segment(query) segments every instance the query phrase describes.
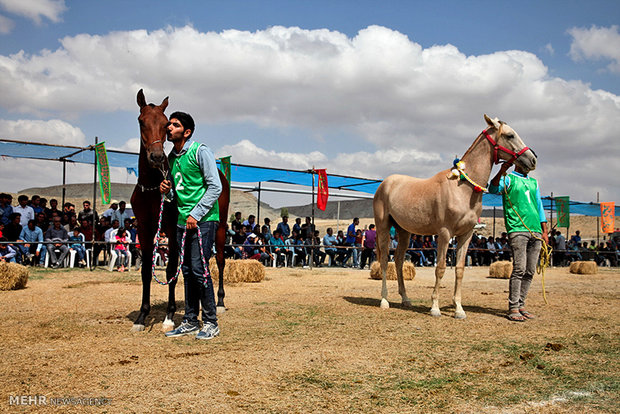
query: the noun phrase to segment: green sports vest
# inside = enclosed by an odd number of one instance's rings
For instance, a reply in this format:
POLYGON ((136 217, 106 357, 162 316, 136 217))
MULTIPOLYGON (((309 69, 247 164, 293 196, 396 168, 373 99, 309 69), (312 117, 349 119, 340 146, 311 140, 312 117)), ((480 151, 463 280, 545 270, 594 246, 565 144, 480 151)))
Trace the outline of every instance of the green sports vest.
POLYGON ((516 232, 529 232, 520 219, 533 232, 542 234, 542 230, 538 208, 538 201, 536 196, 538 185, 536 179, 528 177, 526 178, 511 173, 510 178, 510 184, 508 187, 504 186, 503 199, 504 214, 507 233, 516 232))
MULTIPOLYGON (((178 225, 184 227, 192 210, 202 198, 207 190, 200 167, 197 160, 197 151, 201 144, 194 141, 185 153, 174 157, 170 157, 170 168, 173 180, 179 214, 178 219, 178 225)), ((204 217, 203 216, 198 222, 213 221, 219 221, 219 208, 217 200, 213 206, 204 217)))

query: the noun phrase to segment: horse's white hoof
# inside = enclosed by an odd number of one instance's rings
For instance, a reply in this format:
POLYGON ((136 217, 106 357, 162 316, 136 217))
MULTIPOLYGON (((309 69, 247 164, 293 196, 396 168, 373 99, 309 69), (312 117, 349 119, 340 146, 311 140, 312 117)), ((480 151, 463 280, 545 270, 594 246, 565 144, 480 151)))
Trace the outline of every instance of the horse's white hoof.
POLYGON ((226 308, 223 306, 220 306, 216 307, 216 314, 219 315, 224 314, 226 312, 226 308))
POLYGON ((144 331, 145 327, 144 325, 138 324, 134 324, 131 329, 132 332, 139 332, 144 331))
POLYGON ((168 319, 166 319, 162 324, 162 332, 168 332, 174 329, 174 322, 168 319))
POLYGON ((456 312, 454 316, 455 319, 465 319, 466 317, 466 315, 464 311, 460 312, 456 312))
POLYGON ((382 299, 380 304, 380 308, 383 309, 389 309, 390 306, 388 301, 386 299, 382 299))
POLYGON ((441 314, 440 310, 436 309, 431 309, 430 314, 432 315, 430 316, 436 317, 440 317, 441 315, 441 314))

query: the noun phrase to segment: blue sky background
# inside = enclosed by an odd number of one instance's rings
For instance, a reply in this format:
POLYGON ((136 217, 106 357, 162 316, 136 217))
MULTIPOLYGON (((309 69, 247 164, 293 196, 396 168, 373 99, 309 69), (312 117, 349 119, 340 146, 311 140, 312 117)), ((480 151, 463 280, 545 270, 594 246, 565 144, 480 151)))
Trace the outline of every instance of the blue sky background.
MULTIPOLYGON (((506 120, 539 155, 539 169, 533 173, 540 180, 544 194, 565 195, 592 202, 599 191, 602 200, 620 201, 618 183, 620 147, 616 125, 620 115, 620 1, 305 1, 229 2, 201 1, 72 1, 36 0, 25 5, 17 0, 0 0, 0 138, 84 145, 99 137, 111 147, 138 150, 135 93, 143 87, 148 101, 158 103, 170 95, 169 111, 188 110, 197 119, 197 139, 208 144, 219 156, 232 154, 234 162, 300 169, 316 166, 334 173, 380 178, 395 173, 426 177, 448 167, 454 155, 463 153, 484 126, 483 113, 506 120), (134 51, 129 45, 136 30, 147 30, 134 51), (157 49, 153 56, 140 51, 157 49)), ((11 192, 35 185, 59 184, 60 174, 53 163, 33 163, 43 171, 37 183, 20 183, 13 159, 0 160, 0 188, 11 192)), ((112 178, 122 182, 136 180, 119 169, 112 178)), ((73 176, 82 176, 83 167, 74 167, 73 176)))

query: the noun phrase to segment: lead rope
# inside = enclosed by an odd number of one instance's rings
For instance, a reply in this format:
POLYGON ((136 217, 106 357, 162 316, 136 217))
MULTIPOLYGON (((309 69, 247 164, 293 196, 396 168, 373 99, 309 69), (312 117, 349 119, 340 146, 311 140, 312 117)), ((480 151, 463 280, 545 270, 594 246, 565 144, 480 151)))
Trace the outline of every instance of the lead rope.
POLYGON ((550 266, 551 259, 552 247, 545 242, 541 237, 537 237, 530 229, 519 214, 508 197, 506 197, 512 209, 516 214, 519 219, 523 225, 529 232, 533 238, 541 241, 541 248, 539 260, 536 270, 537 270, 537 274, 542 274, 542 287, 543 297, 545 304, 549 304, 546 297, 545 282, 545 272, 546 268, 550 266))
MULTIPOLYGON (((181 270, 184 261, 185 251, 185 244, 187 229, 185 227, 182 237, 180 249, 180 258, 177 270, 174 276, 166 282, 160 281, 155 274, 155 261, 158 245, 159 247, 159 239, 162 221, 163 211, 165 197, 162 193, 160 208, 157 231, 155 238, 152 262, 152 267, 151 272, 154 279, 161 285, 167 285, 177 280, 181 270)), ((207 285, 207 280, 210 275, 209 272, 204 255, 201 232, 199 226, 197 226, 197 230, 200 250, 200 255, 204 270, 204 281, 203 283, 206 288, 207 285)))

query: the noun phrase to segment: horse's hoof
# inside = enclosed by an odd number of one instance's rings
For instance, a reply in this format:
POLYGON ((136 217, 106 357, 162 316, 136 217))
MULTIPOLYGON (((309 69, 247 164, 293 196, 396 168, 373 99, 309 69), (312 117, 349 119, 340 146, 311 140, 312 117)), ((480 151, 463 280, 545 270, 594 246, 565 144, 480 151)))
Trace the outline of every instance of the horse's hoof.
POLYGON ((224 314, 226 312, 226 308, 223 306, 220 306, 216 307, 216 314, 219 315, 224 314))
POLYGON ((390 306, 388 301, 386 299, 382 299, 380 304, 380 308, 383 309, 389 309, 390 306))
POLYGON ((440 310, 436 309, 431 309, 430 314, 432 315, 430 316, 437 317, 441 317, 441 313, 440 310))
POLYGON ((168 332, 174 329, 174 322, 166 318, 164 322, 162 324, 162 332, 168 332))
POLYGON ((140 324, 134 324, 131 329, 131 332, 139 332, 144 331, 145 327, 144 325, 140 324))
POLYGON ((404 300, 402 303, 403 307, 408 308, 412 308, 412 304, 410 300, 404 300))
POLYGON ((465 319, 466 317, 466 316, 465 312, 456 312, 454 316, 455 319, 465 319))

